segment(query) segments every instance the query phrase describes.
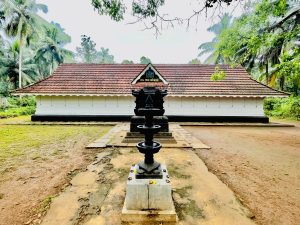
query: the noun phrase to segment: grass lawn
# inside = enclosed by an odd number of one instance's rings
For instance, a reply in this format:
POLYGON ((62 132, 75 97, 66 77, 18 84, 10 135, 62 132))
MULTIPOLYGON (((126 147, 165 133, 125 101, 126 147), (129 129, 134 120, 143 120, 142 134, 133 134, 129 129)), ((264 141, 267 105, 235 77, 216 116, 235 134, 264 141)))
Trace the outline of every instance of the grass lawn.
POLYGON ((29 122, 31 121, 31 117, 29 116, 20 116, 18 117, 4 118, 0 119, 0 124, 13 123, 29 122))
POLYGON ((40 207, 44 200, 60 192, 60 188, 67 183, 68 176, 72 175, 73 172, 85 167, 91 157, 93 158, 96 153, 95 151, 85 149, 86 145, 99 138, 109 130, 112 126, 90 125, 8 125, 4 123, 26 122, 30 121, 30 117, 25 116, 14 118, 0 119, 0 210, 0 216, 6 224, 21 224, 26 223, 26 220, 36 213, 36 209, 40 207))
MULTIPOLYGON (((73 146, 78 142, 83 142, 87 144, 93 140, 98 138, 108 131, 111 127, 107 126, 93 126, 51 125, 4 125, 2 119, 0 124, 0 171, 1 173, 16 169, 21 164, 28 160, 39 160, 45 161, 52 158, 53 156, 60 157, 64 157, 66 152, 70 152, 69 146, 73 146)), ((26 121, 27 117, 19 117, 15 118, 3 119, 7 122, 15 122, 26 121)), ((0 181, 4 178, 1 175, 0 181)))
POLYGON ((42 147, 52 145, 59 142, 63 142, 69 138, 74 138, 74 142, 82 136, 89 137, 90 140, 102 136, 103 133, 107 131, 109 127, 89 126, 73 126, 51 125, 52 126, 44 125, 0 125, 0 168, 4 161, 13 157, 18 157, 22 156, 40 158, 52 153, 53 155, 56 152, 61 150, 58 144, 57 148, 48 149, 47 154, 43 154, 45 151, 41 151, 42 147))

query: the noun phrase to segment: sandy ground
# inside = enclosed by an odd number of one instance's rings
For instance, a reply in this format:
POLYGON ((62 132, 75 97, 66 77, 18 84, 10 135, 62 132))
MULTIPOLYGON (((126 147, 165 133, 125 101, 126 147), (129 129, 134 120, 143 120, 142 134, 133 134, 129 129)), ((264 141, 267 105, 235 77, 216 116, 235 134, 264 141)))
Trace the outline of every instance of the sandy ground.
MULTIPOLYGON (((94 159, 96 152, 90 152, 85 150, 86 145, 106 130, 110 129, 110 127, 96 127, 92 128, 92 132, 83 132, 79 126, 73 127, 67 126, 68 130, 73 129, 74 134, 68 136, 62 140, 58 141, 49 140, 43 144, 28 148, 26 146, 26 139, 22 139, 24 131, 25 133, 38 136, 35 132, 30 133, 31 126, 22 127, 13 125, 12 126, 0 126, 0 151, 3 151, 6 142, 1 142, 1 140, 10 138, 6 130, 14 130, 15 139, 8 148, 13 152, 23 145, 23 149, 26 149, 26 153, 9 157, 5 160, 1 160, 0 166, 0 225, 38 224, 48 208, 52 198, 62 191, 68 185, 69 181, 89 163, 94 159)), ((56 129, 62 130, 63 126, 56 129)), ((65 134, 61 130, 60 135, 65 134)), ((54 132, 55 127, 52 126, 54 132)))
POLYGON ((248 206, 254 215, 257 223, 267 225, 293 225, 300 224, 300 123, 294 123, 297 127, 269 127, 191 127, 183 127, 212 148, 211 150, 198 150, 197 153, 204 161, 210 170, 214 173, 235 192, 246 206, 248 206))

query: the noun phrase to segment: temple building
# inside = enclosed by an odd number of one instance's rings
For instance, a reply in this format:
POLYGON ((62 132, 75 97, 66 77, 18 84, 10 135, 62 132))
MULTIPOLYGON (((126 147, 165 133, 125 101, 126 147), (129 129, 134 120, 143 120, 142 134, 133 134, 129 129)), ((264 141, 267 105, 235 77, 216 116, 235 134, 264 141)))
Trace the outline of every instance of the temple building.
POLYGON ((215 70, 215 65, 167 64, 144 65, 140 64, 61 64, 51 76, 37 83, 15 91, 16 95, 36 95, 37 104, 36 113, 32 116, 32 120, 51 121, 127 121, 134 114, 135 100, 132 94, 132 90, 136 90, 146 86, 154 86, 168 90, 168 95, 165 99, 164 106, 170 121, 198 121, 221 122, 268 122, 268 118, 264 115, 263 100, 267 97, 287 97, 286 93, 275 90, 252 79, 243 67, 232 68, 227 65, 220 66, 220 70, 225 72, 225 79, 212 82, 211 77, 215 70))

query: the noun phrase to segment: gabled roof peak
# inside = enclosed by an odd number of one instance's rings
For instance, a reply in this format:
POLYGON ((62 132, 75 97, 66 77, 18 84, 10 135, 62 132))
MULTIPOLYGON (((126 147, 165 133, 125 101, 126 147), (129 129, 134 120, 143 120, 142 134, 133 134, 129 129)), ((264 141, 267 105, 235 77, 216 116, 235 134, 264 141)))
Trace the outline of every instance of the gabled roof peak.
POLYGON ((148 83, 155 82, 161 82, 167 85, 168 83, 163 77, 151 63, 149 63, 142 71, 141 73, 137 75, 137 77, 133 80, 131 84, 133 85, 139 82, 150 82, 148 83))

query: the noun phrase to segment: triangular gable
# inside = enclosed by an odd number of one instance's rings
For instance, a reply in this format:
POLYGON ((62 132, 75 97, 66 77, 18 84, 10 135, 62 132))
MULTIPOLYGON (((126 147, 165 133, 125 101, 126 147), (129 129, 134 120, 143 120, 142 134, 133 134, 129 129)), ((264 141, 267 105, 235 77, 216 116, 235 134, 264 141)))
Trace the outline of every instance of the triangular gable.
POLYGON ((139 75, 133 80, 131 84, 135 84, 141 82, 162 82, 167 85, 168 83, 162 76, 155 68, 150 62, 139 75))

